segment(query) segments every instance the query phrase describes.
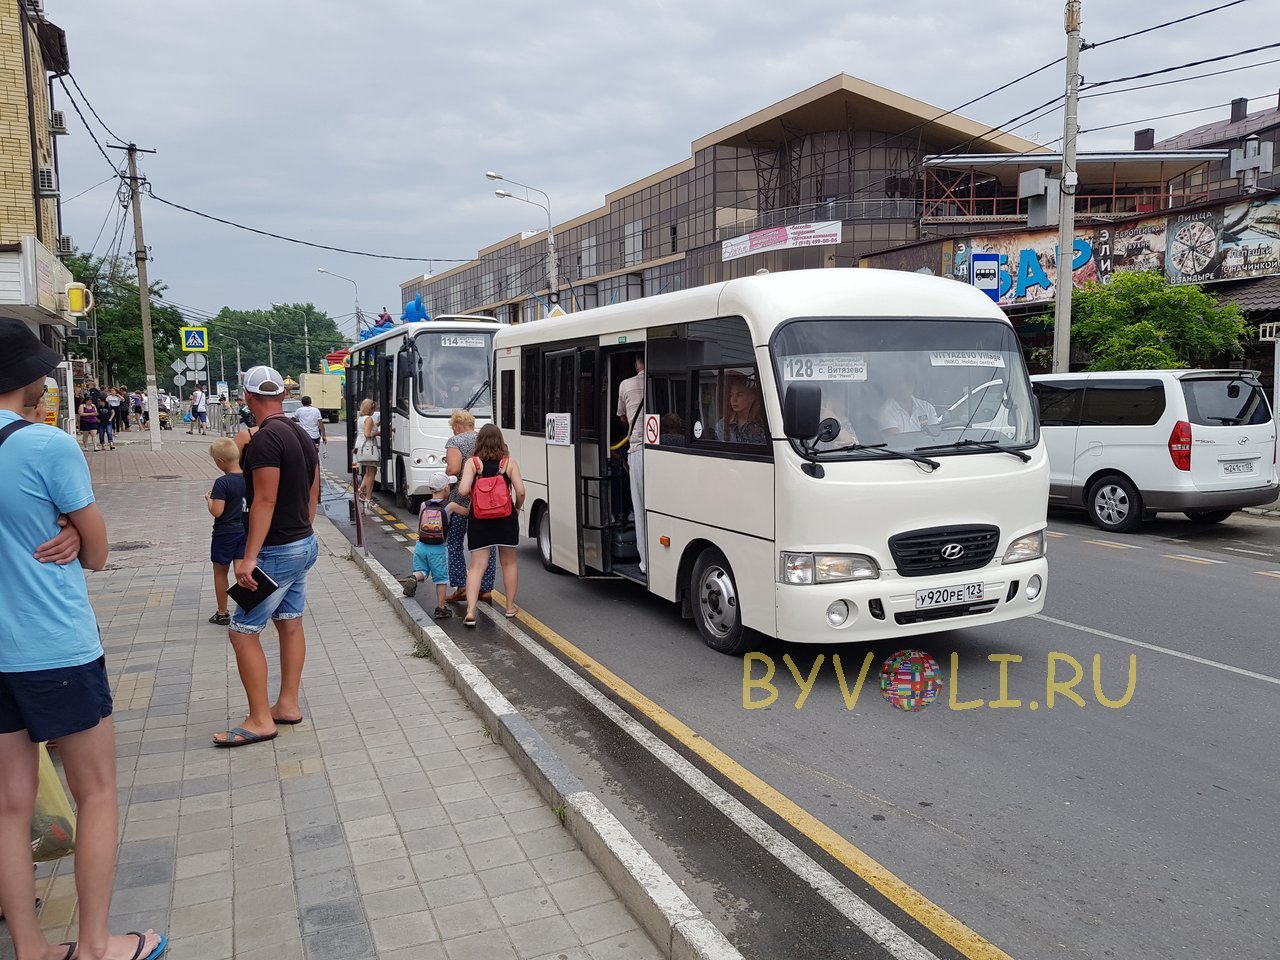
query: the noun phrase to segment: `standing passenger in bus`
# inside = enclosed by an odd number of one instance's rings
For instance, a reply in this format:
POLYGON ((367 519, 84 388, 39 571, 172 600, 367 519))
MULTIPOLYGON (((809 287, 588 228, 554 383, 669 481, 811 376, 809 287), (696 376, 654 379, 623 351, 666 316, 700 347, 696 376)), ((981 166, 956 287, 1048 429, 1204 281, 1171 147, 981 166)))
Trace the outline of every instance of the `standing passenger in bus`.
POLYGON ((502 569, 504 589, 507 595, 506 618, 511 619, 517 615, 516 597, 518 588, 516 549, 519 537, 518 515, 526 496, 517 461, 510 457, 500 429, 495 424, 487 424, 479 432, 474 456, 467 460, 458 489, 461 496, 471 496, 475 488, 468 523, 468 545, 471 559, 467 580, 465 626, 474 627, 483 572, 495 546, 502 569), (477 517, 480 508, 501 499, 501 491, 496 490, 482 499, 489 484, 481 485, 478 481, 500 477, 507 491, 505 516, 477 517))
POLYGON ((634 514, 636 548, 639 554, 639 567, 642 574, 646 572, 646 541, 643 472, 644 426, 641 422, 646 390, 645 363, 643 354, 638 354, 635 359, 636 375, 620 383, 617 413, 618 417, 629 429, 629 442, 628 465, 630 477, 630 488, 634 514))
MULTIPOLYGON (((475 452, 477 437, 474 414, 466 410, 454 410, 450 418, 450 424, 454 435, 445 443, 446 473, 451 476, 460 477, 465 463, 475 452)), ((465 514, 452 516, 447 536, 449 585, 455 590, 446 600, 451 603, 465 602, 468 565, 464 547, 469 517, 465 514)), ((496 574, 496 559, 491 550, 482 580, 479 599, 486 602, 490 600, 496 574)), ((467 512, 470 508, 470 498, 461 496, 456 485, 450 496, 450 502, 460 504, 467 512)))

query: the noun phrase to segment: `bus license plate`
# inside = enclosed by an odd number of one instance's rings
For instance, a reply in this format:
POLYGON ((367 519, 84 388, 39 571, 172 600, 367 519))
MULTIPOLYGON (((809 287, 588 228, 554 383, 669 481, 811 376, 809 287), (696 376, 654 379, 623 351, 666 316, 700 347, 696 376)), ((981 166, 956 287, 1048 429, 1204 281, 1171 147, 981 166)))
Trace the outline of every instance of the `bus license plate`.
POLYGON ((1238 461, 1236 462, 1227 462, 1223 464, 1223 471, 1225 475, 1246 474, 1254 473, 1254 463, 1251 461, 1238 461))
POLYGON ((956 605, 981 601, 984 599, 984 583, 970 583, 951 587, 925 589, 916 591, 916 601, 915 605, 917 609, 924 608, 956 605))

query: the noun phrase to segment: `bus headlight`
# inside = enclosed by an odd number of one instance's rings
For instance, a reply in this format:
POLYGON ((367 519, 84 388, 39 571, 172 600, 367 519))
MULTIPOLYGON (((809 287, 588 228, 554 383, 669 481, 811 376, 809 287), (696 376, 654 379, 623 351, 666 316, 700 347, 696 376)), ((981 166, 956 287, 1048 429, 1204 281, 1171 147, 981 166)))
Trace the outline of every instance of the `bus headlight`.
POLYGON ((1043 530, 1019 538, 1011 543, 1002 560, 1004 564, 1018 563, 1043 557, 1045 553, 1045 539, 1043 530))
POLYGON ((880 569, 873 559, 864 555, 785 553, 781 554, 780 571, 780 582, 791 584, 833 583, 867 579, 878 579, 880 569))

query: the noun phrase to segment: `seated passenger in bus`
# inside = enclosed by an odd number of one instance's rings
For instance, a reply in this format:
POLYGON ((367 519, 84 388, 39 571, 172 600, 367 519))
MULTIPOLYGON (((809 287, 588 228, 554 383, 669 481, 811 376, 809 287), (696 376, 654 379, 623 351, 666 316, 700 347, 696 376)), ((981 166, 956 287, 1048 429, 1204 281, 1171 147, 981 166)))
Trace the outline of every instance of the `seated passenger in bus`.
POLYGON ((920 432, 925 426, 940 423, 940 418, 934 406, 916 395, 918 380, 917 372, 906 369, 899 377, 882 385, 886 399, 879 411, 879 426, 885 438, 901 433, 920 432))
POLYGON ((723 442, 754 444, 766 444, 769 440, 760 393, 754 382, 746 374, 736 371, 730 371, 723 375, 729 415, 716 423, 715 438, 723 442))
POLYGON ((683 419, 677 413, 667 413, 660 418, 660 446, 687 446, 685 426, 683 419))

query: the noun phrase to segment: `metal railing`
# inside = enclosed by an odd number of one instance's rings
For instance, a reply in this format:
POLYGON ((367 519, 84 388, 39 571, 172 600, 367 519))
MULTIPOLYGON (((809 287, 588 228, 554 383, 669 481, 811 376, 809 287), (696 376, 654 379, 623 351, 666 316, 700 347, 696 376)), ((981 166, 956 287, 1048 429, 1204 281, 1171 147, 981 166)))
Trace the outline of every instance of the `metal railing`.
POLYGON ((721 242, 763 228, 832 220, 918 220, 921 214, 922 203, 913 199, 866 199, 862 200, 840 200, 781 208, 760 213, 754 216, 717 229, 717 237, 721 242))

